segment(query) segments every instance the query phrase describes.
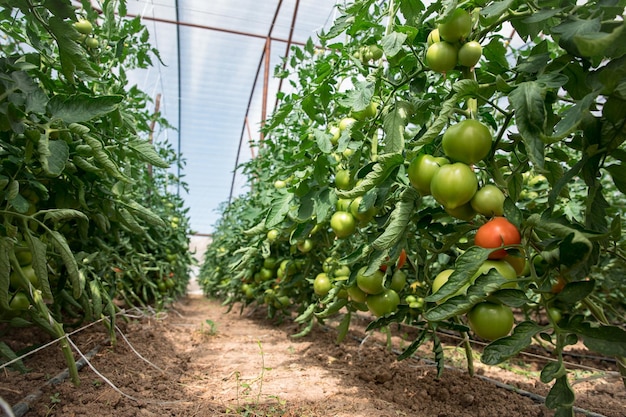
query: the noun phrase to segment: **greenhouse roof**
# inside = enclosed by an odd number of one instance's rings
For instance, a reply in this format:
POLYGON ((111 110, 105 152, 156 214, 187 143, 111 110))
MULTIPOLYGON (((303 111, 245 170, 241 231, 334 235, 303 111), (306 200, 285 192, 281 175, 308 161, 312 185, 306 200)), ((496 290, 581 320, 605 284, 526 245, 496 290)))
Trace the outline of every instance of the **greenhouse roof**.
POLYGON ((155 140, 169 142, 178 150, 186 164, 180 172, 189 188, 188 192, 179 190, 190 212, 192 230, 200 234, 210 234, 219 215, 217 210, 220 205, 247 190, 246 178, 234 167, 254 156, 255 150, 248 145, 259 138, 259 128, 263 115, 269 115, 275 105, 277 92, 289 86, 273 77, 274 69, 293 46, 302 44, 332 24, 337 11, 334 0, 268 0, 253 2, 248 0, 127 0, 128 16, 140 16, 150 32, 152 44, 159 50, 162 62, 147 70, 131 73, 132 82, 154 99, 154 105, 175 129, 163 129, 155 131, 155 140))

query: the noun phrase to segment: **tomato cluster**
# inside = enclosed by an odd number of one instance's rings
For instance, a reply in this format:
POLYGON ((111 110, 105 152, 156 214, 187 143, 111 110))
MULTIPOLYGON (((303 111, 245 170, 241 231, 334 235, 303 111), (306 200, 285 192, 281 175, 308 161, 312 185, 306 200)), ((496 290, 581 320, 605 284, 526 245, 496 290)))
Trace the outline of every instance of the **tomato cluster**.
POLYGON ((464 67, 473 68, 479 61, 482 55, 482 47, 478 41, 466 41, 471 32, 472 26, 472 20, 470 14, 466 11, 462 9, 456 9, 450 16, 429 33, 427 41, 429 45, 426 52, 426 63, 433 70, 437 72, 445 73, 453 69, 459 65, 464 67))

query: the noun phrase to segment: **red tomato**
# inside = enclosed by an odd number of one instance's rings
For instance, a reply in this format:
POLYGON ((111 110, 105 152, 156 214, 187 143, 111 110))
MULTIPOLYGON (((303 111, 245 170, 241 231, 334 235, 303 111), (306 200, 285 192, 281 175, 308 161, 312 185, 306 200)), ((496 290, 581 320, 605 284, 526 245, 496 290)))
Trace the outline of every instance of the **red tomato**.
MULTIPOLYGON (((505 246, 519 244, 521 243, 521 236, 516 226, 503 217, 495 217, 483 225, 479 228, 475 236, 475 244, 481 247, 490 249, 505 246)), ((489 259, 501 259, 506 257, 507 253, 505 249, 492 252, 489 256, 489 259)))

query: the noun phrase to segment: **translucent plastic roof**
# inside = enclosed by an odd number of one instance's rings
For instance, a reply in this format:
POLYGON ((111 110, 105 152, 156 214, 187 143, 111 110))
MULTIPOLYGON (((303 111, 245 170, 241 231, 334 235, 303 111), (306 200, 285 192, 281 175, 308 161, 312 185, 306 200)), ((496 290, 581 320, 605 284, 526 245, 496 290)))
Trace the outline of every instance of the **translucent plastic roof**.
POLYGON ((258 139, 264 101, 268 116, 272 111, 280 82, 272 77, 274 69, 285 55, 290 41, 294 45, 305 43, 310 37, 315 41, 320 30, 329 28, 337 12, 333 0, 127 0, 128 15, 140 15, 151 34, 151 42, 159 50, 164 66, 155 61, 155 67, 132 74, 132 82, 155 99, 160 96, 160 112, 178 130, 163 130, 155 133, 157 140, 168 141, 180 152, 187 165, 182 169, 183 179, 189 186, 189 193, 180 192, 190 210, 192 230, 200 234, 210 233, 219 215, 216 211, 220 203, 247 190, 246 177, 234 172, 236 165, 252 157, 248 138, 258 139), (265 59, 266 49, 270 58, 268 63, 265 59))

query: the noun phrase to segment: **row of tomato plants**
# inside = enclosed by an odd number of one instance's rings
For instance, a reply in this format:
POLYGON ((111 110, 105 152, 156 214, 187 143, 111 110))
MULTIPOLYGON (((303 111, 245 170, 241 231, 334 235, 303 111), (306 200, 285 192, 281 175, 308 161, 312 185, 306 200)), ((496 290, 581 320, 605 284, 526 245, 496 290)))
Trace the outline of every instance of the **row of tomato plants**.
MULTIPOLYGON (((7 342, 24 327, 37 326, 60 340, 73 382, 78 382, 72 350, 64 336, 67 331, 102 318, 114 339, 115 318, 121 308, 160 306, 185 293, 192 258, 189 252, 189 219, 177 190, 186 185, 167 168, 181 162, 168 142, 152 144, 153 127, 168 128, 167 122, 151 108, 153 104, 148 96, 129 83, 126 71, 149 66, 159 53, 148 43, 148 32, 138 19, 125 19, 125 1, 103 1, 96 10, 88 0, 79 7, 67 1, 3 1, 0 11, 0 26, 4 35, 1 46, 0 67, 0 239, 0 320, 2 324, 1 356, 6 361, 16 359, 16 354, 7 342)), ((26 369, 22 360, 11 365, 20 370, 26 369)))
POLYGON ((471 336, 490 341, 480 357, 485 364, 499 364, 536 342, 550 348, 554 357, 541 371, 541 382, 553 384, 545 404, 560 416, 573 415, 574 396, 563 361, 563 351, 580 342, 598 353, 615 358, 619 371, 626 377, 623 284, 625 261, 623 230, 626 109, 623 4, 592 1, 578 5, 554 1, 362 1, 346 6, 330 30, 320 35, 319 46, 311 42, 293 50, 276 75, 290 80, 294 91, 281 94, 279 107, 265 123, 258 157, 241 167, 250 179, 250 191, 224 207, 199 276, 205 292, 234 303, 267 305, 268 317, 296 314, 301 337, 326 318, 339 314, 338 343, 344 338, 356 311, 372 313, 368 330, 383 329, 393 323, 408 323, 423 330, 399 357, 407 358, 429 340, 440 372, 444 369, 443 351, 437 331, 445 328, 464 335, 471 370, 471 336))

